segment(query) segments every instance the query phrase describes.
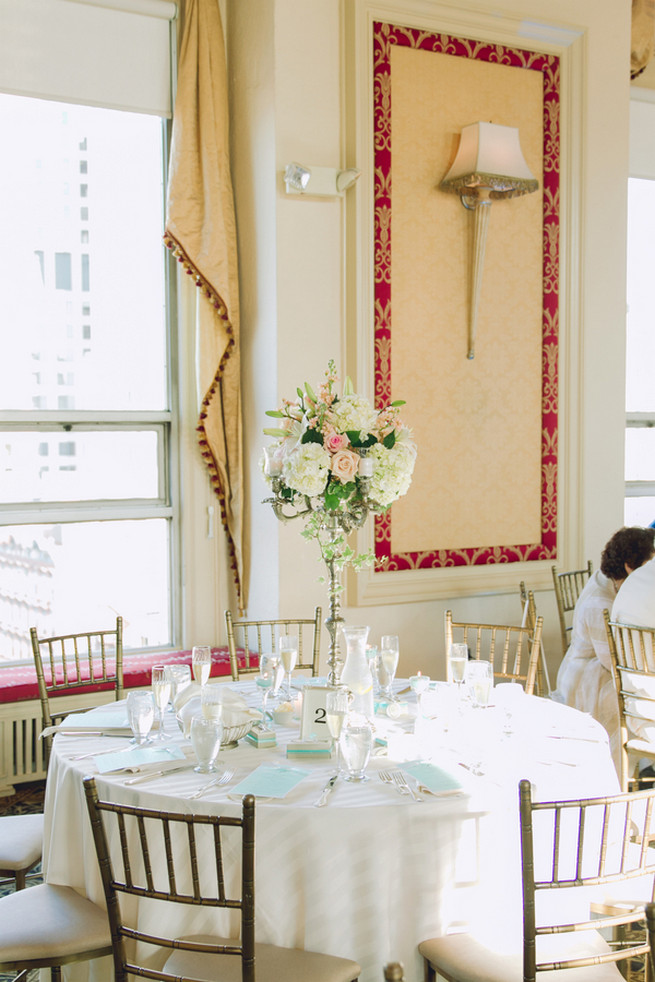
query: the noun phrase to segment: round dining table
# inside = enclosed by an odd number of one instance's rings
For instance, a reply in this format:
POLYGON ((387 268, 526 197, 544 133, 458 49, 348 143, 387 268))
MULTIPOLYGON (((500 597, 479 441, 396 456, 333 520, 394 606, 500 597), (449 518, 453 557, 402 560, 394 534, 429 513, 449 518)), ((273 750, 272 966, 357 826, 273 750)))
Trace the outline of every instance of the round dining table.
MULTIPOLYGON (((340 774, 323 808, 315 805, 336 766, 335 757, 287 757, 287 748, 299 739, 298 719, 285 726, 269 723, 277 738, 275 747, 257 747, 242 738, 234 749, 221 749, 217 769, 233 772, 229 782, 190 798, 208 779, 194 770, 195 757, 172 712, 164 715, 164 744, 183 758, 128 771, 129 752, 117 759, 124 769, 99 774, 108 750, 128 748, 128 738, 62 729, 54 739, 46 786, 43 864, 46 882, 69 885, 104 907, 104 899, 82 784, 85 775, 95 775, 100 798, 159 810, 238 815, 242 807, 238 787, 259 765, 296 769, 298 782, 282 797, 256 798, 256 940, 352 958, 362 966, 361 982, 380 982, 384 963, 402 961, 407 982, 420 982, 424 976, 417 943, 451 929, 466 928, 501 911, 504 922, 520 916, 518 784, 523 777, 533 782, 535 799, 547 800, 613 794, 620 790, 605 730, 589 716, 545 698, 526 696, 518 686, 497 686, 487 708, 473 708, 454 687, 441 682, 418 703, 404 680, 396 681, 397 702, 390 709, 381 704, 375 717, 375 744, 364 782, 349 782, 340 774), (411 792, 381 778, 403 771, 411 792), (416 761, 422 761, 428 769, 416 771, 416 761)), ((221 911, 176 910, 176 934, 222 932, 221 911)), ((82 982, 112 979, 111 958, 66 966, 66 978, 82 982)), ((252 680, 223 684, 254 707, 261 706, 261 694, 252 680)), ((128 916, 138 919, 149 916, 135 903, 128 916)))

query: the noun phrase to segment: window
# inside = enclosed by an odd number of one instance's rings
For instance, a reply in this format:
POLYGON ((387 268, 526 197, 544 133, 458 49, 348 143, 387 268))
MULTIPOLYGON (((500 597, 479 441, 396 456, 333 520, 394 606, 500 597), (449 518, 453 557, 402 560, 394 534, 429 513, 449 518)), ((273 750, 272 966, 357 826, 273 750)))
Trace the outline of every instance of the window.
POLYGON ((633 102, 631 106, 631 173, 640 175, 629 178, 628 194, 626 381, 625 502, 625 523, 631 525, 648 525, 655 520, 655 386, 653 382, 653 366, 655 362, 655 311, 652 284, 655 265, 655 244, 652 233, 655 222, 655 150, 651 141, 643 137, 655 126, 655 104, 647 102, 633 102))
POLYGON ((118 611, 125 617, 125 647, 170 645, 174 641, 174 548, 178 520, 171 480, 172 421, 165 267, 168 255, 162 243, 165 124, 159 116, 53 102, 0 93, 0 124, 11 152, 0 156, 2 186, 13 188, 5 227, 12 242, 12 258, 0 267, 0 343, 13 358, 0 360, 0 445, 9 449, 0 459, 0 549, 42 558, 31 565, 25 557, 29 587, 17 598, 11 566, 0 567, 0 661, 30 659, 29 626, 35 626, 45 635, 112 624, 118 611), (83 215, 63 219, 58 191, 80 163, 74 152, 83 142, 90 172, 98 234, 80 250, 83 215))

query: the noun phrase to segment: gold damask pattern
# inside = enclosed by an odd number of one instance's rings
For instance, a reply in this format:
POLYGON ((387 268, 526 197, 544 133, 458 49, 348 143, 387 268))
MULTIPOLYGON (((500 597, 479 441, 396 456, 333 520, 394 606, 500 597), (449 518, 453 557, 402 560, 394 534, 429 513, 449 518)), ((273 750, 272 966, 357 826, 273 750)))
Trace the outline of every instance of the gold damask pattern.
MULTIPOLYGON (((532 446, 525 446, 525 456, 542 460, 536 472, 536 523, 523 523, 538 533, 532 540, 499 544, 492 541, 478 547, 469 542, 458 548, 394 551, 392 512, 376 520, 376 554, 382 570, 395 570, 503 563, 554 558, 556 551, 557 499, 558 332, 559 278, 559 60, 556 56, 378 22, 373 26, 374 60, 375 236, 375 377, 376 405, 380 406, 392 397, 391 375, 394 331, 392 277, 393 215, 392 186, 393 93, 391 64, 394 48, 410 48, 422 53, 443 55, 538 73, 541 77, 542 190, 541 363, 541 428, 537 427, 532 446)), ((477 410, 489 411, 480 392, 472 391, 468 397, 473 419, 477 410)), ((418 389, 412 396, 422 414, 430 412, 430 400, 418 389)), ((435 104, 448 105, 448 91, 431 96, 435 104)), ((448 276, 461 275, 455 256, 448 276)), ((521 286, 508 273, 507 291, 521 286)), ((459 62, 451 62, 456 77, 459 62)), ((435 384, 438 384, 438 366, 435 366, 435 384)), ((502 517, 511 524, 511 515, 502 517)))

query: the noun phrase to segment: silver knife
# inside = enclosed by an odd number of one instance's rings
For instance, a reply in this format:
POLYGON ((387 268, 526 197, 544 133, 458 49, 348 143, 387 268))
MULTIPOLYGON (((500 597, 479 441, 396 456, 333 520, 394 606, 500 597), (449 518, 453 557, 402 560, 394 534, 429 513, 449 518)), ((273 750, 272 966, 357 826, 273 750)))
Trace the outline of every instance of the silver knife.
POLYGON ((140 782, 146 781, 161 776, 166 776, 187 769, 192 765, 189 761, 183 764, 172 768, 162 769, 144 774, 139 775, 135 777, 127 779, 123 783, 127 785, 131 785, 140 782))
POLYGON ((315 807, 321 807, 326 805, 328 797, 333 788, 339 774, 334 774, 326 784, 319 798, 314 803, 315 807))

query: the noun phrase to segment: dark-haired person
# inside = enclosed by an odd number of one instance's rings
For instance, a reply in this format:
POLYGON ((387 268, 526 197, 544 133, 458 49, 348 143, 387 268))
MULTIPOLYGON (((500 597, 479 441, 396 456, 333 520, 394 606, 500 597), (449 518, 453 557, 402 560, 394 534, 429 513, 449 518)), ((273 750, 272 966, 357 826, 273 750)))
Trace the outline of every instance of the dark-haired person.
POLYGON ((607 543, 602 553, 600 567, 589 579, 575 606, 573 618, 571 643, 558 671, 557 686, 552 698, 589 713, 605 727, 610 737, 610 744, 617 771, 620 764, 620 738, 617 700, 613 680, 603 612, 611 609, 620 587, 632 573, 654 556, 655 528, 625 527, 617 531, 607 543))

